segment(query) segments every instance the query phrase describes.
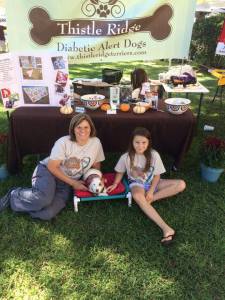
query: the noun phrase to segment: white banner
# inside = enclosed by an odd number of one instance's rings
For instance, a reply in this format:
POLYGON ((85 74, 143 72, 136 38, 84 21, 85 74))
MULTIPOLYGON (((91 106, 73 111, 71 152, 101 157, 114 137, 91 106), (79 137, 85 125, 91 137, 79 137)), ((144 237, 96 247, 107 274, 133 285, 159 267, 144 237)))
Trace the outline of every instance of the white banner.
POLYGON ((6 3, 6 10, 8 23, 9 45, 10 51, 36 50, 40 51, 48 49, 55 51, 68 53, 73 61, 77 63, 145 60, 168 58, 187 58, 188 56, 196 3, 196 0, 159 0, 155 1, 151 0, 142 1, 138 0, 78 0, 74 1, 68 0, 22 0, 8 0, 6 3))

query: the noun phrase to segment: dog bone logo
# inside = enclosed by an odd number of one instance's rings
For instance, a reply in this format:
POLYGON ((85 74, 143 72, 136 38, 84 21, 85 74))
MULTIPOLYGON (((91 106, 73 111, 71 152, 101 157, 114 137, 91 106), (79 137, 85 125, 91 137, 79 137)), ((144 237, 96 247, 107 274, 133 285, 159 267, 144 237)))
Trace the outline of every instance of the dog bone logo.
POLYGON ((152 16, 138 19, 114 20, 87 20, 89 19, 81 20, 76 19, 74 20, 52 20, 47 11, 39 7, 34 7, 29 14, 29 18, 33 26, 30 32, 33 41, 40 45, 44 45, 50 42, 53 37, 68 36, 75 36, 94 37, 123 35, 132 32, 149 32, 154 39, 159 40, 165 39, 171 33, 171 26, 168 24, 173 14, 172 7, 166 4, 159 7, 152 16))

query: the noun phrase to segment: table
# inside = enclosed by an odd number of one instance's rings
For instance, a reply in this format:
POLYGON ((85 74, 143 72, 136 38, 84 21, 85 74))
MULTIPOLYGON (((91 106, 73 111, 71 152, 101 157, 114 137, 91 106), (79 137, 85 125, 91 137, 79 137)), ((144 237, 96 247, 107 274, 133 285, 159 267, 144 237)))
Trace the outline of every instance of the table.
POLYGON ((209 90, 200 83, 199 83, 195 86, 191 86, 183 88, 176 87, 172 87, 169 85, 165 83, 162 83, 163 87, 166 93, 168 93, 168 97, 172 97, 172 93, 184 93, 186 98, 188 98, 188 94, 195 93, 200 94, 198 110, 197 115, 197 125, 199 120, 199 119, 201 111, 201 107, 203 99, 203 95, 206 93, 209 93, 209 90))
MULTIPOLYGON (((143 114, 134 114, 132 111, 128 112, 119 112, 115 115, 108 115, 99 109, 94 111, 87 110, 87 112, 92 118, 95 124, 98 136, 101 140, 105 152, 126 152, 131 132, 135 127, 140 126, 146 127, 151 131, 153 142, 153 147, 161 153, 166 153, 174 158, 174 167, 178 168, 192 141, 196 120, 190 109, 183 114, 178 116, 165 112, 149 110, 143 114)), ((9 134, 8 145, 7 166, 10 173, 15 173, 21 170, 23 157, 29 154, 48 154, 57 139, 67 134, 69 125, 72 115, 64 115, 59 112, 59 108, 55 107, 20 107, 11 113, 9 121, 9 134)), ((159 107, 165 110, 164 104, 159 100, 159 107)))

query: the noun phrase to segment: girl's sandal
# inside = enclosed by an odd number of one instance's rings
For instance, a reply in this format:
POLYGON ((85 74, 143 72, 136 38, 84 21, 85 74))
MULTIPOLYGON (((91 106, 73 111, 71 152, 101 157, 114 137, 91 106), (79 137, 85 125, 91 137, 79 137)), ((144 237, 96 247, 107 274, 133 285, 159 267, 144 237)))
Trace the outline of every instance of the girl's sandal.
POLYGON ((164 236, 162 240, 161 239, 161 243, 163 246, 167 246, 171 244, 174 240, 176 233, 172 234, 171 234, 167 236, 164 236), (171 239, 168 239, 169 238, 171 239))

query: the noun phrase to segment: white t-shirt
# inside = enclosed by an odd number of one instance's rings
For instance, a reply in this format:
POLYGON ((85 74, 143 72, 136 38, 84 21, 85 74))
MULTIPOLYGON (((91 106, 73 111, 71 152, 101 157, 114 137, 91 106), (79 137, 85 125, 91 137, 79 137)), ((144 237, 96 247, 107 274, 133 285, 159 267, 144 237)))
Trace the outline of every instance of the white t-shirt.
POLYGON ((128 153, 123 154, 120 158, 115 167, 115 171, 121 173, 127 173, 129 183, 138 183, 143 185, 148 184, 150 184, 152 180, 154 175, 159 175, 165 172, 166 171, 163 164, 160 156, 158 152, 152 149, 151 154, 151 165, 148 171, 146 172, 143 171, 145 167, 146 161, 146 157, 142 154, 135 154, 133 167, 131 169, 130 162, 130 158, 128 154, 128 153))
POLYGON ((91 137, 85 145, 81 146, 75 142, 70 140, 70 136, 64 136, 56 141, 51 151, 50 156, 40 162, 47 166, 49 159, 54 160, 62 160, 60 167, 64 174, 74 179, 79 179, 91 168, 94 163, 103 161, 105 158, 101 142, 97 137, 91 137))

